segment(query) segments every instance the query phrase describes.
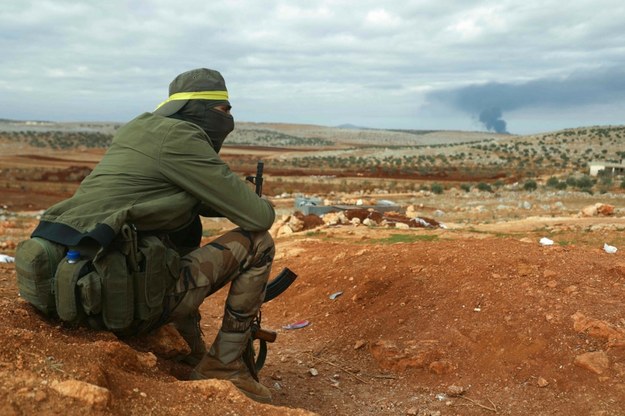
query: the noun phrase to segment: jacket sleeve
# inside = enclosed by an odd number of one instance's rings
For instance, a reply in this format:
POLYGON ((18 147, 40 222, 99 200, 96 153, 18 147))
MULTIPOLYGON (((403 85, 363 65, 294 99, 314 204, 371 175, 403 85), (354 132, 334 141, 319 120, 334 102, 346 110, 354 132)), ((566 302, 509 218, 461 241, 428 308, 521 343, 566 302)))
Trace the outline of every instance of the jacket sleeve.
POLYGON ((243 180, 233 173, 225 163, 216 153, 211 146, 204 132, 190 123, 182 122, 176 124, 163 139, 159 153, 159 168, 162 174, 172 183, 195 197, 203 204, 218 212, 243 229, 251 231, 264 231, 269 229, 275 220, 275 211, 269 202, 259 197, 243 180))

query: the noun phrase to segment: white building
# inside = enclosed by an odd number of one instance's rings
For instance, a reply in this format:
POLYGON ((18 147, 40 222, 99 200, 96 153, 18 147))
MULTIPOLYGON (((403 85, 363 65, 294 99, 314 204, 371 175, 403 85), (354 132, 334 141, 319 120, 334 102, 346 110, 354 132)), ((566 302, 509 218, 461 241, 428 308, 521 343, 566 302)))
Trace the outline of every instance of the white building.
POLYGON ((589 163, 590 176, 597 176, 600 171, 604 170, 609 172, 612 176, 625 175, 625 160, 621 160, 621 163, 602 162, 596 161, 589 163))

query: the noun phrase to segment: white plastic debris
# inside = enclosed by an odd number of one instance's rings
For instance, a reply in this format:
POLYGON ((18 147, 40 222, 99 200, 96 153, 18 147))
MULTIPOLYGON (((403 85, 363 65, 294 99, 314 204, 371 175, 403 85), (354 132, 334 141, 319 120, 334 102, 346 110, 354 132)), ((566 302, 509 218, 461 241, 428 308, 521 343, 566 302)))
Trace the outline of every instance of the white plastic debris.
POLYGON ((7 255, 1 254, 0 255, 0 263, 12 263, 16 260, 12 257, 7 255))
POLYGON ((554 241, 549 239, 545 237, 544 237, 540 239, 539 242, 542 246, 549 246, 554 244, 554 241))
POLYGON ((603 247, 605 252, 611 254, 612 254, 616 253, 618 249, 616 247, 609 245, 606 243, 604 243, 604 247, 603 247))

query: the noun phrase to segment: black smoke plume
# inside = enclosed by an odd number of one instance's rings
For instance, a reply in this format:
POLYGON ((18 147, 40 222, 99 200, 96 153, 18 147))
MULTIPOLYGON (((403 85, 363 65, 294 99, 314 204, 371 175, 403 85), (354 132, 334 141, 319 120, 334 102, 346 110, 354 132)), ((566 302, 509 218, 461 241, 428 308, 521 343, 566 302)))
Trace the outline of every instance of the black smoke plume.
POLYGON ((492 82, 467 85, 455 88, 431 91, 427 97, 431 103, 458 109, 478 119, 489 130, 507 134, 507 123, 502 117, 503 112, 509 112, 521 109, 545 110, 579 107, 598 103, 615 105, 622 107, 625 100, 625 68, 620 66, 610 66, 573 72, 565 76, 540 78, 520 83, 508 83, 492 82))
POLYGON ((479 119, 489 131, 493 131, 499 133, 503 133, 508 134, 508 131, 506 129, 506 121, 502 119, 502 111, 498 108, 494 107, 488 109, 482 110, 479 115, 479 119))

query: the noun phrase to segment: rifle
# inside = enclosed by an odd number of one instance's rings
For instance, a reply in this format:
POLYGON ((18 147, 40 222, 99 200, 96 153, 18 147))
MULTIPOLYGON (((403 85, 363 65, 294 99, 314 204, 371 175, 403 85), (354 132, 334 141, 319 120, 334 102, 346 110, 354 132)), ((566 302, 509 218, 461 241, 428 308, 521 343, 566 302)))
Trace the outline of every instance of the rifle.
MULTIPOLYGON (((278 334, 274 331, 261 328, 261 323, 262 317, 260 309, 251 326, 251 330, 252 336, 244 353, 244 360, 254 378, 258 381, 258 373, 264 365, 267 353, 267 343, 274 343, 278 334), (253 345, 254 340, 259 340, 259 350, 257 355, 255 351, 253 345)), ((263 303, 269 302, 281 294, 296 280, 297 276, 294 272, 285 267, 280 273, 267 284, 263 303)), ((246 176, 246 179, 255 185, 255 191, 258 196, 262 196, 263 176, 264 162, 258 161, 255 176, 246 176)))
POLYGON ((258 161, 257 166, 256 175, 254 176, 246 176, 246 180, 250 181, 251 183, 255 185, 255 191, 258 196, 262 196, 263 176, 263 172, 264 164, 262 161, 258 161))

